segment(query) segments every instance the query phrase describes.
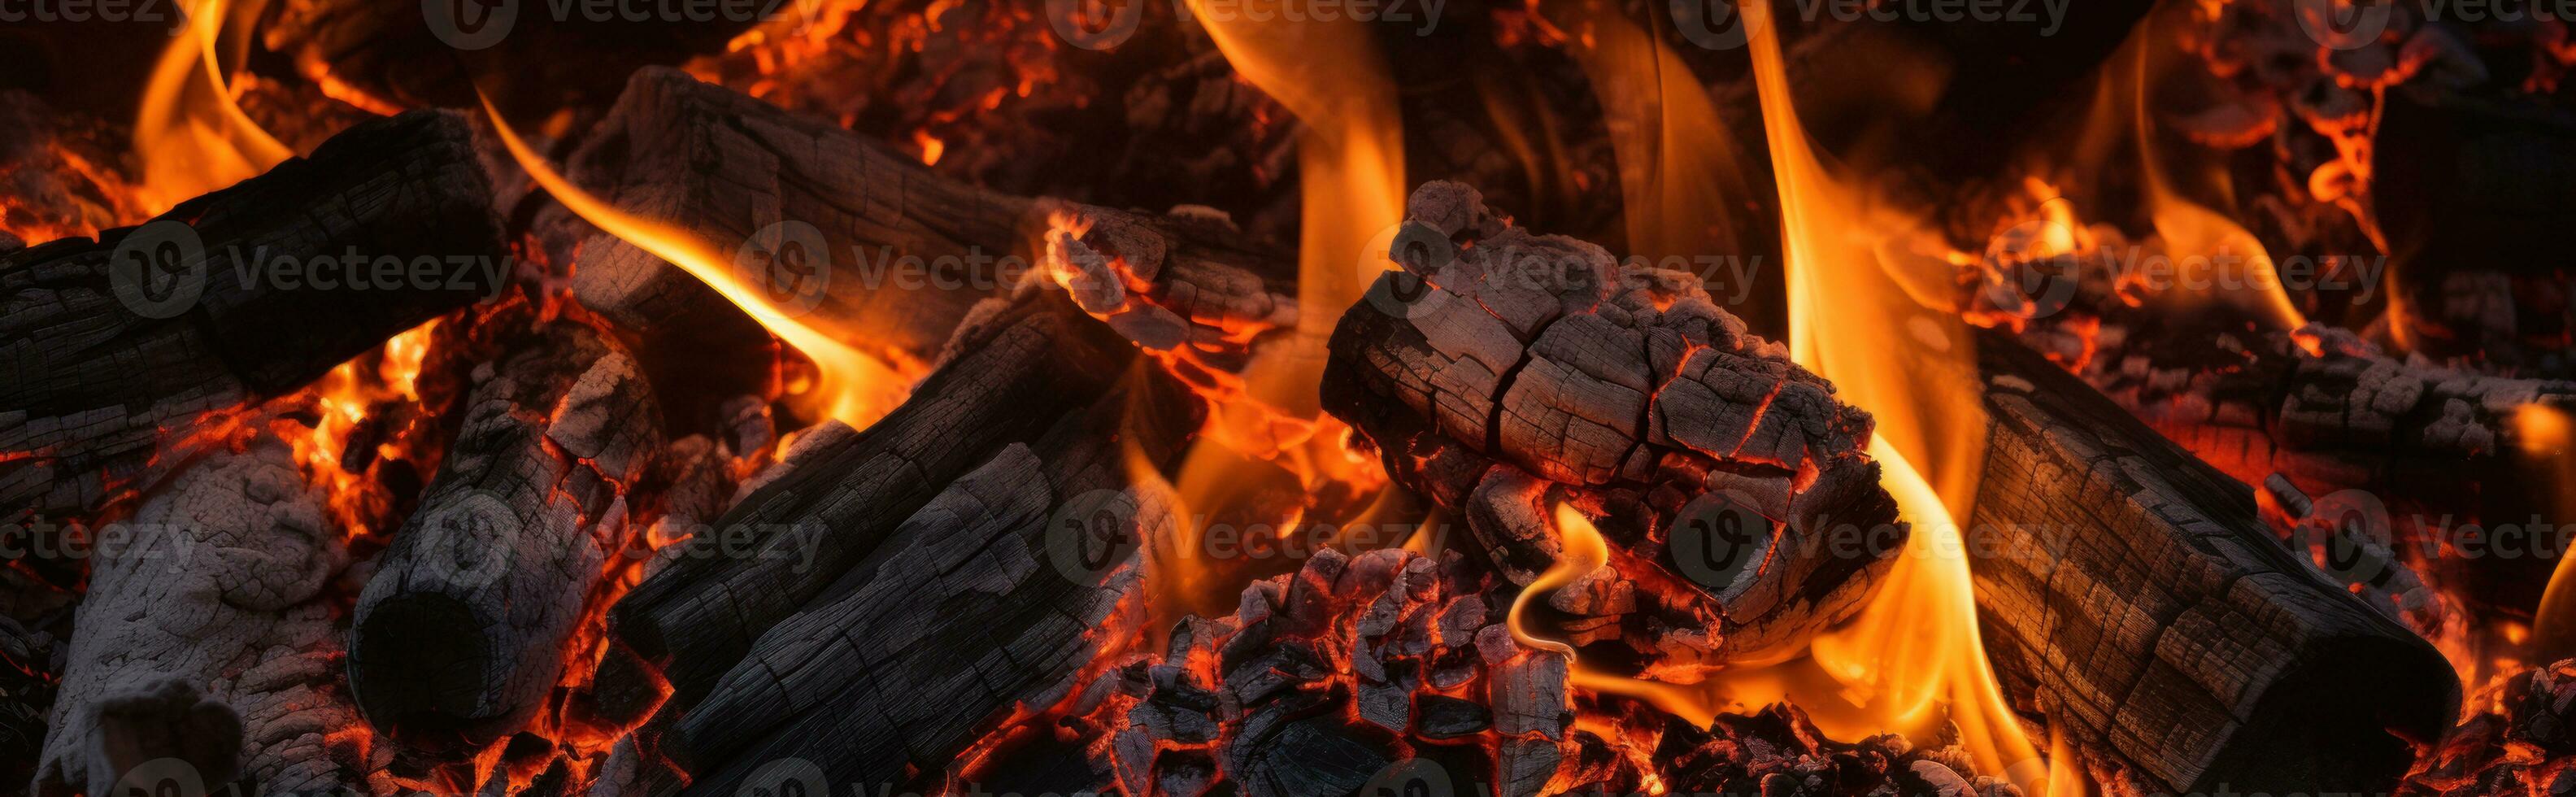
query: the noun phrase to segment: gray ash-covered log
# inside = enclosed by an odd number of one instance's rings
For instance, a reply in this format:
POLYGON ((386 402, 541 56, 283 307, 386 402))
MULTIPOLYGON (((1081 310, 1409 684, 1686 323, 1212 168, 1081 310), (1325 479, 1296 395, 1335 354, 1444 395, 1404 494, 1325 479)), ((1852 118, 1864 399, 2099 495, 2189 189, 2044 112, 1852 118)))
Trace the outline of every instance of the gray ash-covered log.
POLYGON ((635 533, 628 494, 662 450, 661 414, 634 361, 605 333, 579 320, 559 317, 503 341, 501 359, 476 367, 471 392, 458 409, 459 427, 416 511, 395 535, 354 608, 349 638, 348 683, 373 725, 408 743, 435 750, 480 746, 517 730, 549 702, 585 604, 635 533))
POLYGON ((38 794, 105 794, 177 784, 189 795, 223 789, 238 779, 262 793, 315 793, 365 787, 370 761, 364 749, 334 735, 362 721, 336 679, 342 575, 351 558, 343 533, 325 513, 325 493, 306 483, 285 440, 258 430, 240 448, 194 457, 142 500, 133 517, 100 530, 88 595, 80 607, 34 785, 38 794))
POLYGON ((1597 516, 1614 545, 1630 554, 1601 590, 1561 590, 1551 604, 1582 616, 1628 618, 1579 642, 1615 637, 1673 667, 1776 655, 1852 610, 1903 540, 1892 499, 1878 485, 1879 466, 1862 451, 1872 426, 1868 414, 1835 401, 1830 383, 1787 361, 1785 349, 1747 333, 1742 322, 1716 307, 1687 275, 1619 265, 1598 246, 1507 226, 1464 185, 1434 182, 1415 191, 1391 256, 1405 269, 1382 276, 1336 328, 1324 385, 1325 407, 1363 432, 1399 482, 1463 514, 1503 574, 1524 585, 1557 559, 1551 505, 1570 501, 1597 516), (1876 530, 1879 544, 1838 544, 1828 536, 1876 530))
POLYGON ((1989 380, 1990 445, 1969 530, 1991 538, 1970 549, 2007 552, 1971 563, 1987 651, 2008 696, 2074 744, 2090 764, 2149 794, 2207 791, 2221 784, 2242 791, 2386 791, 2406 772, 2416 743, 2438 737, 2458 709, 2460 686, 2447 661, 2422 638, 2365 604, 2278 540, 2258 516, 2252 488, 2191 456, 2055 365, 2000 333, 1980 338, 1980 365, 1989 380))
POLYGON ((291 392, 394 334, 495 293, 507 275, 499 220, 491 209, 491 189, 460 117, 421 111, 354 127, 304 158, 179 206, 145 226, 107 231, 99 240, 68 240, 27 248, 0 260, 0 358, 11 376, 0 384, 0 519, 17 522, 32 514, 61 519, 92 511, 129 488, 147 487, 162 429, 184 429, 201 414, 291 392), (397 281, 366 290, 322 281, 367 273, 389 258, 403 264, 397 281), (308 266, 365 260, 327 275, 308 266))

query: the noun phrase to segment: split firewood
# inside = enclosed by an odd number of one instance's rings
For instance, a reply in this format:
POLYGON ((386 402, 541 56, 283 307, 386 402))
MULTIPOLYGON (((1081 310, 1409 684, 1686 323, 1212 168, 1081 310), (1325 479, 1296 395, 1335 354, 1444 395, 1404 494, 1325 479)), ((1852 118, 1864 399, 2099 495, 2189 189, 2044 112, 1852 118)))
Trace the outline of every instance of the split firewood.
MULTIPOLYGON (((670 719, 654 741, 656 752, 686 769, 688 794, 724 794, 777 785, 778 760, 813 761, 827 784, 878 778, 897 772, 939 773, 990 727, 1021 709, 1053 705, 1074 686, 1073 675, 1105 650, 1132 643, 1114 629, 1137 628, 1141 602, 1127 598, 1144 576, 1142 540, 1172 537, 1177 503, 1158 480, 1136 481, 1133 462, 1171 462, 1196 427, 1195 399, 1174 381, 1148 370, 1137 374, 1027 443, 1011 443, 986 462, 951 482, 814 600, 767 631, 705 697, 670 719)), ((664 782, 650 791, 664 793, 680 785, 664 782)))
POLYGON ((2461 688, 2448 662, 2423 638, 2367 606, 2305 557, 2278 542, 2257 513, 2252 489, 2170 443, 2068 373, 1999 332, 1980 338, 1980 363, 1989 381, 1990 444, 1969 528, 1978 557, 1971 565, 1987 650, 2007 695, 2075 745, 2090 766, 2112 772, 2143 794, 2206 791, 2220 783, 2239 790, 2386 791, 2405 774, 2415 741, 2437 738, 2457 711, 2461 688))
POLYGON ((13 377, 0 382, 0 470, 0 519, 81 514, 132 488, 148 487, 160 430, 185 428, 201 414, 291 392, 392 335, 498 291, 504 249, 487 182, 460 118, 424 111, 357 126, 313 152, 242 183, 182 204, 148 225, 24 249, 0 261, 0 353, 13 377), (327 289, 315 280, 290 285, 270 277, 270 266, 358 256, 373 265, 399 259, 400 284, 327 289), (437 264, 435 277, 413 282, 411 267, 423 259, 437 264))
MULTIPOLYGON (((1058 200, 1004 195, 938 174, 885 145, 671 69, 638 70, 617 104, 567 161, 568 177, 624 210, 685 229, 736 256, 734 277, 796 314, 857 332, 851 341, 904 372, 918 374, 978 301, 1000 295, 1036 269, 1049 233, 1068 232, 1132 259, 1140 280, 1129 285, 1183 318, 1227 327, 1198 337, 1244 334, 1236 319, 1274 325, 1294 315, 1279 297, 1293 295, 1293 258, 1280 249, 1248 247, 1241 232, 1209 211, 1180 211, 1160 219, 1058 200)), ((731 354, 767 344, 768 334, 697 277, 556 210, 536 225, 550 248, 567 253, 573 289, 583 303, 640 336, 635 348, 648 368, 684 368, 658 381, 666 394, 705 387, 708 362, 727 363, 712 379, 755 387, 771 376, 765 361, 731 354)), ((1139 324, 1120 319, 1122 331, 1163 350, 1184 333, 1167 324, 1139 324)))
POLYGON ((664 714, 685 717, 754 653, 763 637, 821 601, 853 568, 882 566, 891 536, 957 481, 1015 442, 1032 444, 1065 424, 1079 424, 1083 412, 1119 383, 1136 358, 1136 349, 1053 290, 1033 290, 979 312, 961 329, 942 361, 902 406, 863 432, 835 426, 805 433, 785 462, 744 487, 749 493, 708 532, 726 556, 680 558, 629 593, 611 613, 612 653, 599 676, 601 690, 648 690, 666 680, 671 694, 664 714))
POLYGON ((503 359, 476 368, 472 390, 459 409, 461 424, 419 506, 396 534, 355 606, 349 635, 348 682, 357 702, 375 727, 423 749, 479 747, 520 728, 548 703, 587 600, 634 535, 627 494, 662 450, 660 413, 633 360, 604 333, 578 320, 557 318, 504 345, 503 359))
POLYGON ((1893 501, 1878 485, 1878 466, 1862 451, 1873 423, 1867 413, 1838 403, 1828 382, 1787 361, 1785 349, 1749 334, 1739 320, 1717 308, 1687 275, 1618 264, 1597 246, 1508 226, 1466 186, 1435 181, 1414 192, 1392 256, 1405 270, 1382 276, 1335 330, 1323 391, 1325 407, 1363 432, 1399 482, 1463 514, 1501 572, 1524 585, 1557 559, 1550 507, 1568 501, 1597 516, 1619 554, 1586 588, 1559 590, 1549 600, 1558 609, 1591 618, 1577 644, 1617 638, 1681 671, 1789 650, 1810 631, 1848 615, 1903 541, 1893 501), (1842 545, 1829 536, 1881 530, 1877 544, 1842 545))
POLYGON ((208 454, 183 465, 162 486, 147 494, 130 520, 101 528, 94 540, 88 597, 80 606, 34 790, 38 795, 125 793, 129 787, 156 793, 204 794, 242 780, 267 793, 315 793, 364 786, 364 755, 332 738, 360 718, 336 682, 338 600, 330 597, 350 557, 341 531, 328 520, 323 492, 305 481, 286 442, 261 431, 239 450, 208 454))

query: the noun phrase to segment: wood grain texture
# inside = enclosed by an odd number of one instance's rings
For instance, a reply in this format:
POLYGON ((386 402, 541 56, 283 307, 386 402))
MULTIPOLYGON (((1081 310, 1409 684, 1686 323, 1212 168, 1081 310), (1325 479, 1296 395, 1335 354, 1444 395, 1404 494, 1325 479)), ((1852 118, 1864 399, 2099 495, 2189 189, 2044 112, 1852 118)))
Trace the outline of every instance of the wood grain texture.
POLYGON ((547 322, 505 344, 502 359, 477 367, 471 392, 459 410, 461 425, 420 502, 383 554, 352 612, 347 670, 351 691, 373 725, 399 739, 434 750, 485 744, 519 728, 545 706, 564 665, 575 623, 613 556, 625 549, 637 529, 629 523, 628 492, 663 448, 658 407, 632 359, 605 334, 576 320, 547 322))
POLYGON ((338 602, 328 595, 351 559, 341 531, 329 522, 321 491, 306 484, 285 441, 263 434, 238 453, 228 451, 193 459, 144 499, 124 528, 132 531, 128 544, 101 547, 93 558, 89 596, 80 606, 35 785, 37 794, 107 793, 127 777, 149 788, 182 771, 208 788, 220 788, 239 775, 269 792, 314 793, 364 785, 363 773, 349 771, 329 748, 328 735, 362 721, 336 681, 338 602), (185 768, 146 763, 166 758, 185 762, 185 768))
POLYGON ((203 293, 165 318, 148 317, 120 301, 112 269, 132 229, 110 230, 98 240, 66 240, 26 249, 0 260, 0 369, 11 376, 0 380, 0 518, 15 522, 35 513, 59 519, 94 509, 124 488, 147 486, 154 445, 164 430, 182 429, 203 413, 291 392, 390 336, 495 292, 488 274, 471 273, 461 282, 388 290, 289 288, 255 274, 261 265, 347 255, 497 262, 506 250, 466 125, 454 115, 421 111, 354 127, 305 158, 286 161, 268 173, 182 204, 157 219, 190 227, 203 257, 185 264, 203 276, 203 293))
POLYGON ((2257 514, 2252 488, 2195 459, 2059 368, 1998 333, 1981 336, 1980 362, 1989 379, 1990 449, 1969 532, 1986 538, 1971 565, 1988 653, 2011 698, 2073 741, 2091 764, 2148 793, 2208 791, 2222 784, 2241 791, 2378 791, 2392 788, 2412 757, 2407 739, 2434 739, 2455 715, 2461 689, 2449 666, 2430 644, 2357 600, 2272 536, 2257 514))

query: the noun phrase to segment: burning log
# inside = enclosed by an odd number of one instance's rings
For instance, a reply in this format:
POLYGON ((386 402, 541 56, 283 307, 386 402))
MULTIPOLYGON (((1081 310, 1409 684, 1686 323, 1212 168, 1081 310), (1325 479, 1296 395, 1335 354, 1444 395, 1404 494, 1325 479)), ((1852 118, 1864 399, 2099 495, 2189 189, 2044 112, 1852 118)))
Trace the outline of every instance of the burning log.
MULTIPOLYGON (((901 364, 927 362, 976 303, 1008 288, 1006 257, 1026 257, 1035 238, 1035 200, 1002 195, 936 175, 914 160, 827 122, 804 118, 672 69, 652 68, 636 71, 614 108, 568 161, 568 176, 622 209, 721 243, 743 281, 795 310, 859 324, 880 357, 901 364)), ((645 331, 641 350, 704 348, 767 335, 702 280, 614 236, 566 221, 556 242, 574 250, 572 283, 579 300, 626 328, 645 331)))
POLYGON ((0 519, 79 514, 151 479, 158 431, 188 427, 199 414, 291 392, 394 334, 497 291, 503 246, 489 187, 461 119, 423 111, 354 127, 302 159, 288 161, 263 175, 183 204, 146 226, 28 248, 0 260, 0 354, 14 377, 0 382, 0 469, 0 519), (325 290, 310 282, 295 290, 270 276, 271 266, 361 255, 373 263, 433 259, 441 276, 428 285, 410 280, 379 290, 325 290))
POLYGON ((1868 414, 1835 402, 1830 383, 1788 362, 1785 350, 1748 333, 1741 321, 1715 307, 1688 275, 1618 264, 1597 246, 1506 226, 1469 187, 1435 181, 1415 191, 1392 255, 1405 271, 1382 276, 1335 330, 1324 386, 1325 407, 1367 435, 1399 482, 1463 514, 1500 571, 1525 585, 1557 557, 1545 507, 1568 499, 1606 516, 1605 531, 1632 556, 1619 575, 1644 587, 1561 590, 1553 600, 1561 609, 1595 617, 1634 614, 1627 642, 1683 665, 1776 654, 1853 609, 1902 539, 1892 499, 1878 487, 1878 466, 1861 450, 1872 428, 1868 414), (1827 537, 1868 528, 1898 532, 1865 546, 1839 544, 1827 537))
POLYGON ((328 599, 350 558, 342 533, 328 522, 322 491, 306 484, 286 443, 260 431, 240 450, 209 454, 183 465, 159 488, 145 496, 131 521, 104 527, 97 537, 88 597, 80 606, 34 789, 41 795, 125 793, 127 786, 154 792, 176 783, 182 794, 203 794, 244 777, 265 792, 319 793, 364 785, 362 756, 330 738, 359 719, 334 682, 336 600, 328 599))
POLYGON ((2251 489, 2186 453, 2044 358, 1994 333, 1980 340, 1980 363, 1991 384, 1985 403, 1992 420, 1985 474, 1968 527, 1980 538, 1973 573, 1988 654, 2010 697, 2042 714, 2098 768, 2112 770, 2145 793, 2205 792, 2220 784, 2241 790, 2385 791, 2405 774, 2414 741, 2437 738, 2457 710, 2460 686, 2448 663, 2423 639, 2362 603, 2277 540, 2258 517, 2251 489))
POLYGON ((476 383, 460 411, 462 424, 417 509, 394 538, 355 606, 349 639, 348 680, 358 705, 378 729, 430 750, 480 746, 518 729, 543 707, 560 674, 574 626, 610 560, 633 536, 626 495, 662 449, 660 413, 633 360, 605 334, 575 319, 548 321, 510 344, 503 359, 476 369, 476 383))
MULTIPOLYGON (((680 723, 668 737, 676 758, 688 759, 698 783, 747 778, 761 751, 817 742, 800 734, 845 721, 874 747, 823 758, 945 764, 929 749, 963 730, 950 719, 926 719, 919 729, 862 726, 880 711, 764 710, 776 696, 754 676, 766 662, 789 662, 837 629, 879 627, 924 639, 971 632, 976 641, 949 650, 988 648, 994 635, 1052 628, 994 653, 987 687, 968 674, 872 644, 853 655, 918 675, 908 686, 946 685, 904 705, 954 714, 1005 709, 1016 691, 1064 658, 1085 625, 1059 607, 1090 605, 1097 581, 1070 592, 1050 567, 1033 575, 1020 565, 1050 562, 1048 552, 1032 548, 1029 561, 999 549, 973 566, 990 570, 992 595, 972 592, 973 578, 920 584, 957 602, 944 612, 863 589, 870 573, 890 578, 933 577, 888 564, 982 549, 980 544, 916 548, 923 536, 974 533, 1036 545, 1023 511, 1042 500, 1049 511, 1096 486, 1112 486, 1124 444, 1150 459, 1168 454, 1196 421, 1143 415, 1119 442, 1098 434, 1118 419, 1108 411, 1137 350, 1054 291, 1031 286, 1015 299, 986 305, 962 328, 933 372, 901 407, 865 431, 810 431, 785 462, 747 488, 750 494, 713 527, 726 557, 681 557, 623 599, 610 616, 618 646, 600 674, 601 691, 649 691, 665 679, 671 695, 661 714, 680 723), (1003 453, 1017 442, 1043 465, 1044 484, 1028 478, 1032 465, 1003 453), (1028 604, 989 602, 997 595, 1033 596, 1028 604)), ((846 698, 871 700, 877 681, 857 678, 846 698)), ((1150 388, 1147 406, 1172 406, 1171 387, 1150 388)))
POLYGON ((1129 457, 1161 462, 1177 454, 1196 414, 1181 409, 1193 401, 1171 380, 1140 375, 1060 420, 1031 443, 1010 443, 988 461, 950 483, 814 601, 766 632, 704 698, 670 722, 656 740, 656 751, 689 770, 691 793, 724 794, 772 783, 780 759, 814 760, 829 784, 905 771, 938 772, 975 741, 976 733, 1019 706, 1050 706, 1072 686, 1072 674, 1108 647, 1128 643, 1102 630, 1135 626, 1135 617, 1113 619, 1142 575, 1140 550, 1129 543, 1171 534, 1173 502, 1153 484, 1131 484, 1129 457), (1128 429, 1132 441, 1099 434, 1104 429, 1128 429))

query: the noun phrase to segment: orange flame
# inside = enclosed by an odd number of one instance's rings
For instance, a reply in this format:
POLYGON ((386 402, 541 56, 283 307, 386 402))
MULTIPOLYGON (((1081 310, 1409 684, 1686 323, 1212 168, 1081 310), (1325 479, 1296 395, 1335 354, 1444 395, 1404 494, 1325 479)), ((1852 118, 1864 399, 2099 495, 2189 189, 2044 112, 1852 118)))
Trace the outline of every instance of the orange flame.
POLYGON ((1920 719, 1935 706, 1947 706, 1980 770, 2005 776, 2036 792, 2047 766, 2002 699, 1978 638, 1974 593, 1951 507, 1973 503, 1986 426, 1970 334, 1944 286, 1955 272, 1953 263, 1886 245, 1865 231, 1914 228, 1920 222, 1870 207, 1863 193, 1837 179, 1818 155, 1792 104, 1786 67, 1766 3, 1743 4, 1760 105, 1780 198, 1793 360, 1834 381, 1841 397, 1876 414, 1879 426, 1869 452, 1884 465, 1883 479, 1913 531, 1892 572, 1853 622, 1820 636, 1811 646, 1814 659, 1878 725, 1843 732, 1873 732, 1920 719))
MULTIPOLYGON (((2550 478, 2546 506, 2560 514, 2576 507, 2576 420, 2558 408, 2529 403, 2519 408, 2512 419, 2519 447, 2526 459, 2545 465, 2534 470, 2550 478)), ((2576 565, 2571 565, 2576 557, 2563 557, 2548 581, 2534 615, 2525 659, 2543 664, 2576 655, 2576 565)))
POLYGON ((187 12, 187 30, 173 39, 160 57, 144 92, 134 129, 134 144, 142 182, 136 194, 147 212, 157 214, 183 201, 260 173, 295 154, 245 115, 226 79, 216 50, 228 20, 241 27, 234 35, 246 39, 263 2, 255 2, 232 9, 239 13, 227 16, 227 0, 202 0, 187 12))
MULTIPOLYGON (((2135 52, 2133 78, 2130 82, 2133 124, 2146 190, 2146 201, 2153 227, 2164 240, 2164 249, 2174 257, 2207 257, 2216 262, 2241 263, 2246 289, 2223 294, 2227 299, 2250 302, 2278 329, 2287 330, 2305 326, 2306 319, 2289 296, 2266 249, 2252 233, 2220 213, 2181 196, 2171 184, 2157 156, 2157 141, 2146 99, 2147 59, 2153 48, 2140 41, 2130 43, 2135 52)), ((2224 182, 2224 173, 2214 173, 2214 179, 2224 182)), ((2151 28, 2142 26, 2139 36, 2147 35, 2151 28)))
POLYGON ((694 234, 668 224, 627 213, 573 185, 523 142, 486 97, 482 103, 505 147, 532 179, 577 215, 602 230, 687 271, 746 312, 761 325, 814 363, 819 377, 803 397, 820 415, 862 429, 894 408, 908 394, 910 381, 892 368, 841 339, 850 330, 826 330, 775 306, 758 286, 746 284, 715 249, 694 234))

